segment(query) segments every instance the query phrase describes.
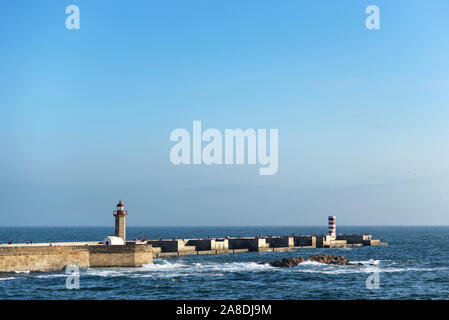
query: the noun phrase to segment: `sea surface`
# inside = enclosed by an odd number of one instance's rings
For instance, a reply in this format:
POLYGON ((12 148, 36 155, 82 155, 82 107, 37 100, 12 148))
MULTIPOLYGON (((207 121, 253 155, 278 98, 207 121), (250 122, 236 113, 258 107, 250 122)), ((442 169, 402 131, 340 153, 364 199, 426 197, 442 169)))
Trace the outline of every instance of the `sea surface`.
MULTIPOLYGON (((0 273, 0 299, 449 299, 449 227, 346 227, 338 226, 337 233, 366 233, 383 242, 388 242, 389 246, 325 249, 303 249, 291 252, 275 253, 262 253, 256 252, 222 255, 198 255, 175 258, 155 259, 154 263, 137 268, 89 268, 80 270, 80 288, 76 290, 66 289, 66 272, 26 272, 0 273), (301 256, 305 257, 319 253, 341 255, 364 266, 334 266, 315 263, 304 263, 292 268, 276 268, 259 263, 290 257, 301 256), (367 288, 366 283, 367 278, 379 275, 379 289, 367 288)), ((147 237, 151 239, 164 238, 185 238, 246 235, 250 236, 261 235, 318 234, 326 232, 326 227, 128 227, 127 234, 128 239, 147 237)), ((55 227, 0 227, 0 244, 11 240, 15 242, 98 241, 113 233, 113 228, 103 227, 81 227, 77 228, 55 227)))

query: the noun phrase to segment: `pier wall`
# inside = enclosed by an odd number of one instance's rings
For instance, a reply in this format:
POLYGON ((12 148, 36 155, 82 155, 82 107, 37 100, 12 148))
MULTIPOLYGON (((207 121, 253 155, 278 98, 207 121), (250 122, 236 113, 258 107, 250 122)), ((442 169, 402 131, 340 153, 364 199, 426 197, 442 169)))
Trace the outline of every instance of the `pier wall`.
POLYGON ((377 240, 371 240, 372 236, 368 235, 334 236, 336 235, 305 235, 303 236, 291 236, 249 237, 244 237, 225 239, 193 239, 153 240, 147 241, 153 245, 153 252, 154 256, 159 257, 178 256, 192 254, 219 254, 240 252, 244 250, 247 251, 276 251, 276 252, 307 248, 324 248, 365 246, 376 245, 386 245, 377 240), (345 240, 347 238, 350 242, 345 240))
POLYGON ((346 247, 348 244, 346 240, 341 240, 337 239, 337 236, 331 235, 318 235, 320 236, 316 236, 316 246, 317 248, 336 247, 346 247))
POLYGON ((213 250, 228 250, 229 248, 229 243, 228 239, 191 239, 193 240, 188 240, 186 244, 189 246, 195 246, 196 250, 200 251, 213 250))
POLYGON ((154 247, 160 247, 162 252, 171 252, 186 251, 190 251, 195 250, 195 246, 189 245, 188 246, 188 242, 191 240, 178 239, 175 239, 171 240, 150 240, 145 243, 151 244, 154 247))
POLYGON ((152 263, 153 259, 153 253, 151 245, 137 245, 127 244, 129 245, 103 246, 95 246, 89 247, 89 267, 135 267, 144 264, 152 263))
POLYGON ((357 234, 355 235, 337 235, 337 240, 346 240, 348 244, 362 243, 365 241, 373 240, 372 239, 372 235, 369 235, 357 234))
POLYGON ((229 239, 229 249, 248 249, 251 251, 259 251, 259 249, 269 248, 269 244, 267 243, 265 238, 236 238, 234 239, 229 239))
POLYGON ((294 239, 294 246, 316 246, 316 236, 295 236, 294 239))
POLYGON ((364 240, 363 243, 363 245, 369 246, 380 245, 386 245, 386 243, 381 243, 380 240, 364 240))
POLYGON ((64 269, 68 265, 76 265, 80 267, 137 267, 143 264, 152 263, 153 259, 152 249, 150 245, 141 245, 135 246, 131 245, 115 246, 104 246, 100 245, 90 246, 72 246, 68 245, 60 246, 51 246, 20 247, 0 247, 0 272, 27 271, 56 271, 64 269))
POLYGON ((15 247, 13 248, 0 248, 0 271, 4 272, 23 271, 51 271, 62 270, 65 266, 73 264, 82 267, 89 267, 89 251, 83 247, 15 247))
POLYGON ((266 243, 268 243, 271 248, 286 247, 292 247, 295 245, 293 237, 269 237, 267 238, 266 239, 266 243))

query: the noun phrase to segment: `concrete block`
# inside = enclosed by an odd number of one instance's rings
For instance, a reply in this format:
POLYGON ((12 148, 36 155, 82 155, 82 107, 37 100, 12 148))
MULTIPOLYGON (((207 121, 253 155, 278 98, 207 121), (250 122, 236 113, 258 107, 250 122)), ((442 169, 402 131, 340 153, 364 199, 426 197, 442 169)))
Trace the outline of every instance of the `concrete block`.
POLYGON ((187 246, 195 246, 197 250, 201 251, 202 250, 226 250, 229 248, 229 244, 228 239, 189 239, 186 243, 187 246))
POLYGON ((294 241, 294 246, 316 246, 316 236, 295 236, 293 237, 294 241))
POLYGON ((367 235, 358 234, 354 235, 337 235, 337 240, 346 240, 348 244, 361 243, 363 243, 363 241, 367 241, 372 240, 372 235, 367 235))
POLYGON ((294 238, 292 237, 269 237, 265 239, 267 244, 269 244, 270 248, 289 247, 293 247, 294 245, 294 238))
POLYGON ((269 244, 267 243, 265 238, 251 238, 247 237, 249 238, 241 238, 229 239, 229 248, 232 249, 249 249, 249 251, 259 251, 259 249, 268 248, 269 248, 269 244))
MULTIPOLYGON (((177 239, 173 239, 175 240, 149 240, 147 243, 152 245, 154 247, 159 247, 161 248, 161 252, 176 252, 184 250, 192 250, 191 246, 189 246, 185 249, 187 241, 189 240, 177 239)), ((194 248, 193 248, 194 251, 196 249, 194 248)))

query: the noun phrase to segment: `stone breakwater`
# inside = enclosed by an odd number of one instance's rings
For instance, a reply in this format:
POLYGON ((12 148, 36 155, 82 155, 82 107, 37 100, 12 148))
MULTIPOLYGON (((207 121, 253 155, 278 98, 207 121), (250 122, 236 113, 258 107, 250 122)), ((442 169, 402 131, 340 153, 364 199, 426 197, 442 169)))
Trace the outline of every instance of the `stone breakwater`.
POLYGON ((196 254, 221 254, 253 251, 266 252, 283 252, 301 249, 316 248, 348 248, 365 246, 388 245, 377 240, 373 240, 372 235, 356 234, 350 235, 324 235, 272 236, 264 237, 260 236, 256 237, 218 238, 198 239, 168 239, 150 240, 146 242, 153 246, 154 257, 158 258, 196 254))
MULTIPOLYGON (((81 267, 137 267, 153 262, 153 257, 158 258, 192 255, 225 254, 254 251, 265 252, 281 252, 311 248, 358 247, 363 246, 386 245, 378 240, 373 240, 371 235, 303 235, 295 236, 287 236, 251 237, 192 239, 167 239, 136 241, 129 241, 124 245, 106 245, 101 242, 82 242, 18 244, 6 244, 0 245, 0 272, 27 271, 50 271, 61 270, 68 265, 77 265, 81 267)), ((313 261, 328 263, 333 260, 319 256, 314 256, 313 261)), ((295 260, 287 260, 283 262, 287 265, 302 262, 300 257, 295 260)))
POLYGON ((70 245, 70 242, 63 245, 49 245, 39 244, 31 246, 0 246, 0 272, 29 271, 58 271, 63 269, 68 265, 76 265, 80 267, 137 267, 153 262, 153 253, 151 245, 133 245, 135 244, 116 246, 92 245, 70 245))

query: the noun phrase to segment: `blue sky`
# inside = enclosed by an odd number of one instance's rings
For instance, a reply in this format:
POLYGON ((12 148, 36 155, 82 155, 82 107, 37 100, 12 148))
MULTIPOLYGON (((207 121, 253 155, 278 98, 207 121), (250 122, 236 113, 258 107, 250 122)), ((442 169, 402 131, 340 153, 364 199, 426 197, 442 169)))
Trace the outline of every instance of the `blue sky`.
POLYGON ((448 1, 270 1, 266 0, 188 1, 17 1, 2 1, 0 15, 0 196, 3 208, 1 225, 94 225, 112 225, 111 211, 119 198, 124 201, 129 211, 128 225, 326 225, 328 215, 336 215, 339 224, 358 225, 449 224, 449 6, 448 1), (192 120, 201 120, 204 128, 279 128, 279 170, 275 176, 258 176, 258 165, 228 166, 173 166, 169 159, 171 130, 178 128, 192 129, 192 120), (365 7, 372 4, 380 7, 380 30, 370 31, 365 28, 365 7), (67 30, 65 8, 72 4, 80 6, 81 30, 67 30))

